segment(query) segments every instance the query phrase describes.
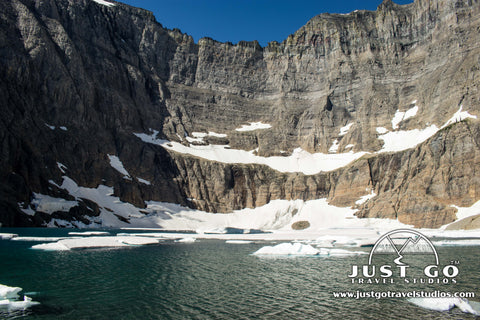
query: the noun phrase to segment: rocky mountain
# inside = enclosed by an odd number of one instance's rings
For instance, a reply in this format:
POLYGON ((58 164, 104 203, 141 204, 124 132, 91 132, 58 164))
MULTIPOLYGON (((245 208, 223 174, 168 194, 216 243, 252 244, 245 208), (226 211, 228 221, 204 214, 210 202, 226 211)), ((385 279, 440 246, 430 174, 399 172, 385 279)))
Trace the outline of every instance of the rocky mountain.
POLYGON ((161 212, 149 210, 149 201, 172 203, 209 212, 227 213, 237 209, 258 207, 277 199, 327 199, 331 205, 358 208, 357 217, 391 218, 420 227, 438 227, 456 220, 456 206, 468 207, 480 199, 480 91, 480 3, 476 0, 419 0, 404 6, 385 0, 376 11, 356 11, 349 14, 319 14, 281 43, 271 42, 263 49, 257 42, 221 43, 205 37, 197 42, 177 29, 168 30, 155 20, 153 13, 116 2, 88 0, 10 0, 0 3, 0 145, 0 223, 4 226, 68 225, 73 226, 110 226, 112 221, 128 224, 133 217, 106 204, 108 197, 137 209, 143 214, 161 216, 161 212), (367 202, 357 202, 362 196, 371 195, 367 202))

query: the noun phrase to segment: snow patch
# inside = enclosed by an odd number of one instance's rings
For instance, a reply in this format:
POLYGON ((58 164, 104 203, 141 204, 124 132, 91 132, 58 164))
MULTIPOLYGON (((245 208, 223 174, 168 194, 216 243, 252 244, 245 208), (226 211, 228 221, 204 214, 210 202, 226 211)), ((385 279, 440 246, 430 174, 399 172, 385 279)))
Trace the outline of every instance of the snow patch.
POLYGON ((415 106, 410 109, 404 112, 397 110, 391 122, 392 123, 392 127, 393 129, 397 129, 399 123, 408 119, 415 116, 417 114, 418 110, 418 106, 415 106))
POLYGON ((352 123, 354 122, 350 123, 340 129, 340 134, 338 135, 343 136, 347 134, 354 123, 352 123))
POLYGON ((59 162, 57 162, 57 166, 62 173, 65 174, 65 170, 67 170, 67 167, 61 163, 59 162))
POLYGON ((440 128, 442 129, 453 123, 460 122, 468 118, 477 119, 477 116, 469 114, 469 112, 467 111, 462 111, 463 107, 464 106, 460 106, 459 110, 440 128))
POLYGON ((332 144, 332 146, 328 149, 329 153, 337 153, 339 146, 338 141, 339 140, 335 139, 332 144))
POLYGON ((378 153, 387 152, 396 152, 406 150, 412 148, 425 141, 437 133, 439 129, 434 125, 433 125, 422 130, 416 129, 405 131, 401 131, 389 132, 385 134, 379 136, 378 138, 384 141, 384 144, 382 148, 378 153))
POLYGON ((151 182, 147 180, 137 177, 137 180, 141 183, 145 184, 146 185, 151 185, 151 182))
POLYGON ((270 124, 265 124, 261 122, 250 122, 250 124, 248 125, 241 125, 243 126, 234 130, 241 132, 242 132, 258 130, 268 129, 272 127, 270 124))
POLYGON ((92 0, 95 2, 101 5, 108 6, 106 7, 110 7, 117 6, 113 3, 102 0, 92 0))
POLYGON ((49 214, 51 214, 57 211, 68 212, 72 208, 78 205, 78 201, 69 201, 62 198, 57 198, 42 194, 38 193, 33 193, 34 197, 30 204, 26 209, 20 203, 20 209, 26 214, 33 216, 36 211, 43 212, 49 214))
POLYGON ((159 145, 168 150, 176 152, 196 156, 208 160, 232 164, 240 163, 247 164, 253 163, 266 165, 280 172, 301 172, 307 175, 317 174, 317 173, 335 170, 348 164, 366 154, 366 152, 333 154, 328 154, 318 153, 312 154, 300 148, 295 149, 291 156, 280 156, 264 157, 255 155, 250 152, 242 150, 231 149, 227 146, 218 145, 198 146, 185 146, 179 143, 155 138, 158 131, 154 131, 151 135, 140 133, 134 133, 138 138, 147 143, 159 145))
POLYGON ((377 133, 380 134, 384 134, 388 132, 390 130, 385 129, 387 128, 381 127, 377 127, 376 130, 377 133))
POLYGON ((364 196, 360 197, 361 198, 354 203, 357 205, 361 205, 368 201, 370 199, 375 197, 376 195, 372 189, 371 193, 364 196))
POLYGON ((112 155, 108 155, 110 161, 110 165, 116 170, 123 175, 125 179, 131 180, 131 177, 127 170, 124 168, 123 164, 120 160, 118 156, 112 155))

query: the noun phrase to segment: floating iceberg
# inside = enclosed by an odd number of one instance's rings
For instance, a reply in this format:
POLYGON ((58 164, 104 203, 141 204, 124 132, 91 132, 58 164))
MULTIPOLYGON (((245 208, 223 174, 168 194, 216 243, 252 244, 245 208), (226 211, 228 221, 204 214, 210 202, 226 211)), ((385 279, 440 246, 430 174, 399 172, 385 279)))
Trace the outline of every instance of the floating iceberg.
POLYGON ((447 311, 455 307, 459 308, 462 312, 469 313, 476 315, 480 315, 480 304, 474 302, 470 303, 467 299, 457 298, 412 298, 407 300, 420 307, 431 310, 440 311, 447 311))
POLYGON ((0 284, 0 309, 5 309, 11 310, 26 309, 34 305, 38 305, 39 302, 32 301, 31 297, 24 296, 23 301, 18 299, 20 298, 19 293, 23 289, 19 287, 11 287, 0 284))

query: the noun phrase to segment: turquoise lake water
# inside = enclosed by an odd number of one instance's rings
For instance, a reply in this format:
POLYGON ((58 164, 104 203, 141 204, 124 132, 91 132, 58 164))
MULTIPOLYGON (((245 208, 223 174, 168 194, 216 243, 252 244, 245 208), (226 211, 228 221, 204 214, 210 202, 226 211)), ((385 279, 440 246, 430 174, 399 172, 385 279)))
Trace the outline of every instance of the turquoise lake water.
MULTIPOLYGON (((480 247, 438 247, 439 256, 445 261, 459 261, 459 273, 456 284, 428 286, 424 285, 364 285, 352 284, 347 276, 351 271, 352 265, 365 265, 367 256, 262 258, 250 255, 263 246, 272 244, 267 242, 247 244, 228 244, 221 240, 199 240, 194 243, 176 243, 168 241, 158 245, 117 249, 95 249, 54 252, 31 250, 32 242, 0 240, 0 284, 22 287, 24 293, 41 304, 25 310, 10 312, 0 309, 0 319, 357 319, 475 319, 474 315, 464 313, 456 308, 445 312, 432 311, 417 307, 402 298, 373 299, 369 298, 359 300, 333 297, 332 291, 403 290, 439 289, 447 291, 473 291, 479 296, 473 300, 479 301, 480 268, 479 263, 480 247)), ((3 229, 0 232, 12 232, 24 236, 64 236, 72 230, 58 229, 3 229)), ((370 248, 353 248, 369 252, 370 248)))

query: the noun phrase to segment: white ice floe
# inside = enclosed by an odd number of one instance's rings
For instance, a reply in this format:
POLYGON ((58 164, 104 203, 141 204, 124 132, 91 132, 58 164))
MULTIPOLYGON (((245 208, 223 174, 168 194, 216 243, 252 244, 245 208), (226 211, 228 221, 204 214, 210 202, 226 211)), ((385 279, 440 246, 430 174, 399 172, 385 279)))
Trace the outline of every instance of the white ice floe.
POLYGON ((110 161, 110 165, 116 170, 123 175, 124 175, 124 178, 129 179, 131 179, 131 177, 127 170, 125 168, 123 164, 120 160, 118 156, 112 155, 108 155, 110 161))
POLYGON ((392 123, 392 127, 393 129, 397 129, 399 123, 408 119, 415 116, 417 114, 418 110, 418 106, 415 106, 410 109, 404 112, 397 110, 391 122, 392 123))
POLYGON ((196 238, 192 237, 187 237, 180 239, 176 240, 176 242, 185 243, 192 243, 196 242, 196 238))
POLYGON ((0 310, 2 309, 6 309, 10 311, 19 310, 24 310, 31 307, 32 306, 40 304, 39 302, 33 301, 30 297, 26 296, 25 295, 23 300, 15 301, 13 301, 8 299, 2 300, 0 300, 0 310))
POLYGON ((92 0, 97 3, 108 7, 112 7, 116 5, 113 3, 102 0, 92 0))
POLYGON ((253 243, 253 241, 245 240, 226 240, 225 243, 232 244, 249 244, 253 243))
POLYGON ((147 180, 137 177, 137 180, 141 183, 145 184, 146 185, 151 185, 151 182, 147 180))
POLYGON ((11 287, 0 284, 0 309, 15 310, 19 310, 26 309, 34 305, 38 305, 39 303, 32 300, 30 297, 24 296, 22 300, 18 300, 20 297, 19 293, 23 289, 19 287, 11 287))
POLYGON ((68 128, 64 126, 61 126, 58 128, 64 131, 68 131, 68 128))
POLYGON ((451 124, 458 122, 460 122, 468 118, 477 119, 477 117, 476 115, 472 115, 467 111, 461 111, 463 110, 463 106, 460 106, 459 110, 440 128, 442 128, 446 127, 451 124))
POLYGON ((317 249, 308 244, 297 243, 283 243, 273 246, 264 246, 252 254, 255 255, 307 255, 330 256, 347 256, 352 255, 367 254, 366 252, 360 251, 352 251, 341 249, 331 249, 323 248, 317 249))
POLYGON ((12 241, 16 241, 35 242, 56 242, 60 240, 70 238, 68 237, 37 237, 23 236, 21 237, 16 237, 11 239, 12 241))
POLYGON ((48 125, 50 124, 45 123, 45 124, 49 129, 54 130, 57 128, 54 126, 48 125))
POLYGON ((93 236, 93 237, 71 239, 65 239, 52 243, 45 243, 32 246, 32 249, 50 251, 67 251, 73 249, 98 248, 111 248, 144 245, 157 244, 158 240, 150 237, 128 236, 109 236, 97 237, 93 236))
POLYGON ((350 123, 340 129, 340 131, 339 136, 343 136, 347 134, 354 123, 352 123, 354 122, 350 123))
POLYGON ((475 309, 467 299, 457 298, 409 298, 408 301, 420 307, 431 310, 440 311, 447 311, 455 307, 459 308, 462 312, 471 314, 476 315, 480 315, 480 311, 478 308, 478 304, 472 304, 475 305, 475 309))
POLYGON ((9 240, 15 237, 18 237, 18 234, 8 233, 0 233, 0 240, 9 240))
POLYGON ((241 132, 242 132, 258 130, 268 129, 272 127, 270 124, 265 124, 261 122, 250 122, 250 124, 248 125, 241 125, 243 126, 234 130, 241 132))
POLYGON ((307 244, 295 243, 283 243, 273 246, 264 246, 252 254, 254 255, 317 255, 321 252, 319 250, 307 244))
POLYGON ((85 232, 71 232, 67 233, 70 235, 81 236, 95 236, 106 235, 110 235, 110 232, 102 231, 89 231, 85 232))
POLYGON ((370 199, 374 198, 376 195, 373 190, 372 190, 370 194, 364 195, 365 196, 359 197, 361 198, 354 203, 357 205, 361 205, 368 201, 370 199))
POLYGON ((305 174, 310 175, 334 170, 344 166, 366 154, 366 152, 333 154, 328 154, 318 153, 312 154, 300 148, 295 149, 291 156, 283 156, 263 157, 255 155, 251 152, 242 150, 232 149, 224 145, 192 146, 186 146, 176 142, 172 142, 156 138, 157 130, 150 135, 139 133, 134 134, 144 142, 161 146, 166 149, 176 152, 196 156, 208 160, 231 164, 238 163, 250 164, 253 163, 266 165, 280 172, 301 172, 305 174))
POLYGON ((432 243, 436 246, 480 246, 480 239, 450 239, 448 240, 444 240, 432 241, 432 243))

